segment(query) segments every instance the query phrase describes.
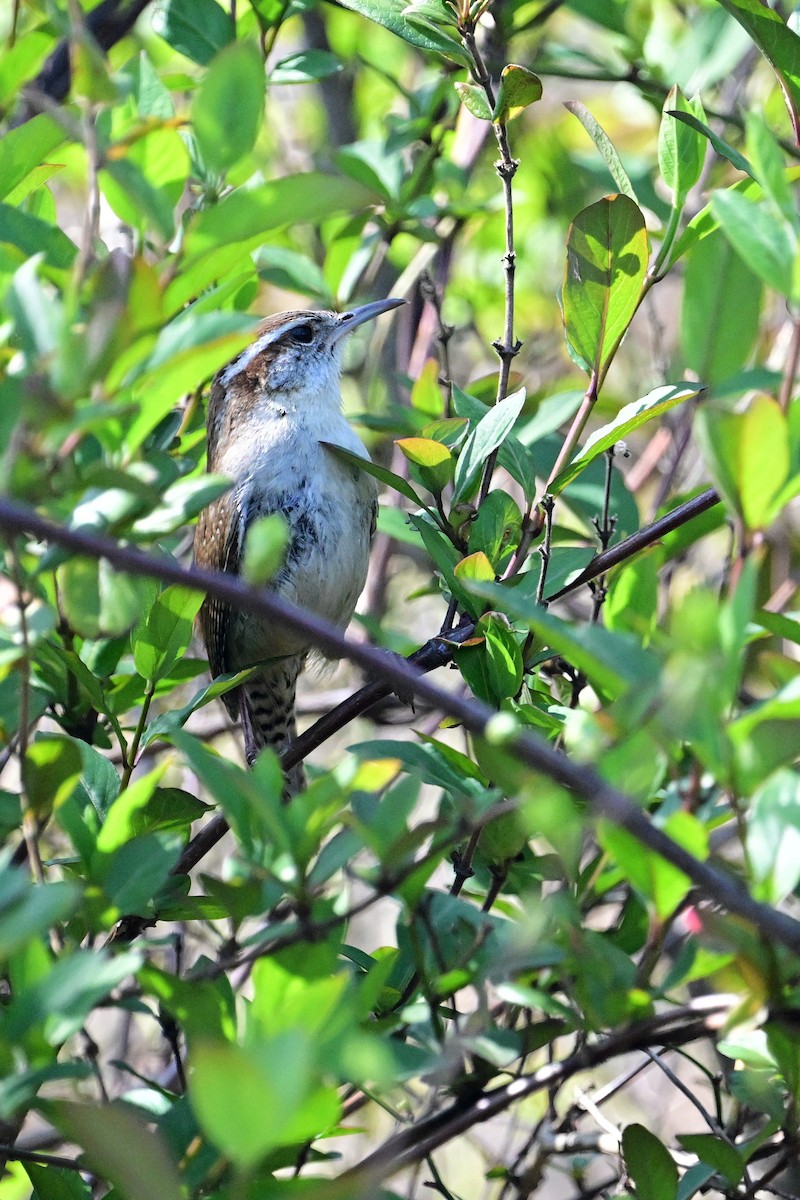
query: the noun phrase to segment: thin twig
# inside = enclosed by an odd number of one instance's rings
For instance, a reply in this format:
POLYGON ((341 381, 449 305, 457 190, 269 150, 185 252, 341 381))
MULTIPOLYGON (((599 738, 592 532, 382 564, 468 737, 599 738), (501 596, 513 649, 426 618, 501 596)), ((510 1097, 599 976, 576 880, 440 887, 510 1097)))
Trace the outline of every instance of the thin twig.
MULTIPOLYGON (((492 343, 500 361, 495 403, 499 403, 507 397, 512 361, 523 345, 514 337, 516 257, 514 235, 513 180, 520 163, 512 158, 509 147, 506 123, 500 119, 492 124, 500 155, 494 167, 502 183, 505 219, 505 246, 503 262, 505 284, 503 337, 492 343)), ((479 86, 483 89, 490 111, 495 108, 495 91, 476 40, 474 19, 468 16, 459 23, 459 31, 473 62, 473 74, 479 86)), ((483 470, 478 499, 479 506, 489 491, 498 453, 496 448, 488 457, 483 470)))
MULTIPOLYGON (((611 491, 615 450, 613 446, 605 452, 605 474, 603 508, 599 518, 595 518, 593 523, 598 535, 601 549, 601 553, 607 550, 618 519, 610 513, 611 491)), ((593 597, 593 603, 591 619, 592 623, 598 623, 607 592, 604 576, 600 576, 590 585, 593 597)))

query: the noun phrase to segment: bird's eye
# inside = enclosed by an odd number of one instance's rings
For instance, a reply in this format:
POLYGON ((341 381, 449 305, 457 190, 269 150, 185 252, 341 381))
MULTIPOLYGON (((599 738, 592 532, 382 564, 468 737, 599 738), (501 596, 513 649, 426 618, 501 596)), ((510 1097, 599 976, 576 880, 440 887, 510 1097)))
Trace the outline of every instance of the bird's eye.
POLYGON ((310 344, 314 338, 314 330, 310 324, 299 324, 290 331, 290 337, 293 342, 301 344, 310 344))

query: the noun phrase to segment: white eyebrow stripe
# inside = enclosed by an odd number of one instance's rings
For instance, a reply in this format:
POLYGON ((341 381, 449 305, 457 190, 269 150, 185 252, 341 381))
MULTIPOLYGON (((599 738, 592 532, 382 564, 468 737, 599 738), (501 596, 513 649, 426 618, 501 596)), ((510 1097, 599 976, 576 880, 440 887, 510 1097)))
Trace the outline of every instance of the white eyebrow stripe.
POLYGON ((254 358, 276 340, 283 331, 283 327, 279 327, 264 334, 249 346, 222 371, 221 378, 222 383, 226 385, 230 383, 233 378, 245 371, 254 358))
POLYGON ((255 357, 288 331, 301 324, 307 323, 308 317, 299 316, 296 320, 282 324, 265 333, 247 348, 222 371, 220 378, 223 385, 227 385, 238 375, 244 372, 255 357))

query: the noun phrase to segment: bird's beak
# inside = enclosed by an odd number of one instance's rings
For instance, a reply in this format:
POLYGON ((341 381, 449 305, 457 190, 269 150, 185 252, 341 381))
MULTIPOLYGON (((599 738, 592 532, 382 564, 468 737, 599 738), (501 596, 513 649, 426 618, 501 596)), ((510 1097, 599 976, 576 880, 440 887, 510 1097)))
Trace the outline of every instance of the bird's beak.
POLYGON ((375 301, 361 306, 340 315, 338 323, 330 339, 330 345, 335 344, 354 330, 358 326, 406 303, 406 300, 398 298, 388 298, 383 300, 375 301))

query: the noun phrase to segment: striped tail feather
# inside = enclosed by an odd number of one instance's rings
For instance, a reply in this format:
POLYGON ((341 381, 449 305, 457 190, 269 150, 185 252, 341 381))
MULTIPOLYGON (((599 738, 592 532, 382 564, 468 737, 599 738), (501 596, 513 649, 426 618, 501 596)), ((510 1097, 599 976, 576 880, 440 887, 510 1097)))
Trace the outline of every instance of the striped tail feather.
MULTIPOLYGON (((269 745, 279 754, 286 749, 296 735, 295 710, 296 684, 303 662, 303 656, 288 656, 260 669, 239 691, 239 711, 244 738, 247 763, 250 767, 262 748, 269 745)), ((286 798, 301 792, 306 784, 302 763, 288 770, 286 777, 286 798)))

